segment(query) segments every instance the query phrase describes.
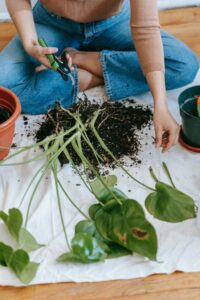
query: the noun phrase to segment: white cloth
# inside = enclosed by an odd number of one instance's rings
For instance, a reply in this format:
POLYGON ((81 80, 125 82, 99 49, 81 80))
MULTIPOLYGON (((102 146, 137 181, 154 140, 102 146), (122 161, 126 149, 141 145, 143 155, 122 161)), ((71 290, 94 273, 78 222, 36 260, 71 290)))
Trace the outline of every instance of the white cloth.
MULTIPOLYGON (((137 278, 156 273, 171 273, 176 270, 188 272, 200 271, 200 231, 197 226, 197 220, 191 220, 177 224, 171 224, 159 221, 147 214, 147 218, 152 222, 156 229, 159 241, 158 262, 151 262, 138 255, 109 260, 104 262, 87 265, 79 264, 61 264, 56 262, 56 258, 67 250, 59 215, 52 176, 48 174, 41 185, 34 199, 28 224, 28 228, 40 243, 47 245, 31 254, 31 260, 42 263, 32 284, 74 281, 79 282, 88 281, 92 282, 119 279, 137 278)), ((161 180, 167 180, 161 169, 161 160, 166 161, 170 169, 178 188, 194 197, 195 201, 199 200, 200 164, 200 154, 188 152, 179 145, 170 150, 167 154, 163 155, 152 146, 152 132, 143 141, 144 146, 141 154, 142 164, 139 168, 131 167, 130 171, 146 183, 153 184, 148 172, 148 167, 153 165, 161 180)), ((42 162, 38 162, 28 165, 13 167, 0 167, 0 209, 6 211, 12 207, 18 207, 24 191, 34 173, 40 167, 42 162)), ((80 182, 78 176, 74 174, 69 166, 64 166, 59 173, 59 177, 78 206, 86 213, 90 204, 95 203, 94 197, 90 195, 83 185, 77 186, 80 182)), ((117 168, 110 173, 118 175, 118 186, 132 198, 137 200, 143 205, 148 191, 142 188, 129 179, 117 168)), ((62 195, 62 206, 65 222, 70 241, 74 232, 74 225, 83 218, 62 195)), ((0 266, 0 285, 6 285, 21 286, 20 280, 6 268, 0 266)), ((24 145, 31 142, 31 137, 26 138, 26 129, 22 118, 17 121, 15 141, 19 144, 24 145)), ((180 120, 177 98, 182 89, 168 92, 170 108, 176 119, 180 120)), ((103 89, 99 88, 86 93, 93 99, 99 99, 105 96, 103 89)), ((0 227, 0 241, 11 242, 7 232, 1 222, 0 227)), ((29 117, 29 125, 33 131, 38 127, 37 122, 42 117, 29 117)), ((144 103, 151 103, 152 99, 149 93, 136 98, 144 103)), ((25 215, 29 199, 27 198, 21 207, 23 214, 25 215)), ((193 84, 200 84, 200 73, 193 84)), ((34 152, 29 152, 23 159, 30 158, 34 152)))

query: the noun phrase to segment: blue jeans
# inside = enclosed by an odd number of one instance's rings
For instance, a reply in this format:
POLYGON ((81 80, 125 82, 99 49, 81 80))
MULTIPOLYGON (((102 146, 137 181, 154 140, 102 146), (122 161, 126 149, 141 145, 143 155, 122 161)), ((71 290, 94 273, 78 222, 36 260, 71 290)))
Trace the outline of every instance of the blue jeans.
MULTIPOLYGON (((33 10, 33 14, 36 25, 38 36, 43 37, 49 46, 54 46, 58 48, 60 54, 65 47, 73 47, 80 50, 91 51, 100 51, 100 58, 107 95, 111 101, 115 101, 143 93, 149 90, 147 82, 142 72, 141 68, 131 35, 130 26, 130 13, 129 0, 126 0, 122 9, 118 15, 112 17, 101 21, 83 24, 72 21, 55 15, 48 11, 38 2, 33 10)), ((36 73, 35 68, 39 63, 27 55, 17 35, 6 47, 0 54, 0 85, 7 87, 14 91, 20 98, 23 112, 34 114, 46 113, 49 108, 54 106, 55 101, 59 100, 64 107, 69 107, 75 103, 79 89, 78 78, 78 71, 76 66, 72 74, 75 84, 73 85, 71 80, 64 81, 58 73, 48 70, 36 73)), ((166 83, 167 89, 172 89, 180 87, 192 82, 199 68, 199 63, 194 53, 184 44, 174 37, 162 31, 162 39, 164 47, 166 71, 166 83)))

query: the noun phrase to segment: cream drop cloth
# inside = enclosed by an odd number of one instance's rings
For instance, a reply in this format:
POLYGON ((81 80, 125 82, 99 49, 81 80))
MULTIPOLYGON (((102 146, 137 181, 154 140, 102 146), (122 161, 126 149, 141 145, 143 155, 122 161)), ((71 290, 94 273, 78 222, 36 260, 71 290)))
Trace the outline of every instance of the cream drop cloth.
MULTIPOLYGON (((31 260, 42 263, 32 284, 75 281, 80 282, 87 281, 91 282, 142 277, 157 273, 171 273, 177 270, 188 272, 194 271, 200 271, 200 231, 197 226, 197 220, 192 220, 176 224, 170 224, 156 220, 151 216, 147 214, 149 221, 153 223, 157 231, 159 241, 158 262, 151 262, 137 255, 108 260, 102 263, 86 265, 78 264, 60 264, 55 261, 58 256, 67 250, 58 212, 54 186, 52 176, 49 174, 40 187, 34 200, 28 225, 28 229, 32 232, 39 242, 47 246, 31 254, 31 260)), ((153 165, 159 175, 160 179, 166 180, 161 168, 161 160, 166 161, 178 187, 198 201, 200 189, 200 154, 196 154, 186 151, 179 144, 167 153, 163 155, 152 146, 153 130, 143 141, 143 150, 140 154, 143 163, 139 168, 130 167, 130 170, 146 183, 153 184, 148 172, 148 166, 153 165)), ((40 167, 41 161, 21 167, 0 167, 0 209, 7 210, 12 207, 18 207, 24 191, 33 174, 40 167)), ((69 166, 64 166, 59 173, 59 177, 71 195, 85 213, 90 205, 96 201, 88 192, 81 183, 79 187, 80 179, 74 174, 69 166)), ((117 168, 110 173, 118 175, 118 187, 131 197, 137 200, 143 205, 147 191, 131 181, 117 168)), ((74 232, 74 225, 83 218, 62 195, 62 204, 66 227, 70 240, 74 232)), ((6 268, 0 267, 0 285, 10 285, 17 286, 21 285, 20 281, 6 268)), ((15 140, 17 144, 25 145, 32 142, 31 137, 27 138, 22 118, 17 123, 15 140)), ((171 111, 177 120, 179 120, 179 114, 177 98, 182 89, 168 92, 169 103, 171 111)), ((106 96, 102 87, 88 92, 88 97, 98 100, 106 96)), ((0 240, 7 243, 11 242, 2 222, 0 228, 0 240)), ((149 93, 136 98, 140 103, 152 103, 152 99, 149 93)), ((36 127, 40 117, 29 117, 29 125, 33 131, 36 127)), ((20 207, 25 215, 27 205, 27 201, 20 207)), ((200 72, 193 84, 200 84, 200 72)), ((31 151, 24 158, 31 157, 31 151)))

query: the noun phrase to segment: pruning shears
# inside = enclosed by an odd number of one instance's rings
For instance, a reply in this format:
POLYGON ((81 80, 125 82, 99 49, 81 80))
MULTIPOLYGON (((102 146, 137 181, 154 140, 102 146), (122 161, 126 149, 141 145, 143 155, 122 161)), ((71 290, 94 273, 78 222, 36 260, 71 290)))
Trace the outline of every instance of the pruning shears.
MULTIPOLYGON (((69 76, 72 80, 73 83, 74 81, 74 80, 71 74, 71 71, 69 67, 68 66, 68 61, 66 57, 66 52, 64 51, 61 56, 61 59, 59 59, 56 55, 52 54, 47 54, 46 56, 48 59, 51 65, 51 68, 55 71, 57 72, 62 76, 63 80, 67 81, 69 76)), ((46 43, 43 38, 38 38, 38 43, 39 41, 40 46, 45 47, 45 48, 48 47, 46 43)))

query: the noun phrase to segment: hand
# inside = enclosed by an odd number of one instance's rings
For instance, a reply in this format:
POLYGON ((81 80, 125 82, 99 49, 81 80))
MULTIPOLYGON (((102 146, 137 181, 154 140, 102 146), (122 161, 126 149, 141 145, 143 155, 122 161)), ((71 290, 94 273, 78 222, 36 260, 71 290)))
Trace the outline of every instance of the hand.
MULTIPOLYGON (((24 46, 25 49, 28 54, 40 62, 42 63, 43 69, 47 68, 51 68, 51 66, 47 57, 45 56, 48 54, 55 54, 58 50, 57 48, 53 47, 49 47, 45 48, 41 47, 37 41, 33 41, 32 44, 31 44, 24 46)), ((41 68, 41 66, 37 68, 36 69, 36 71, 40 71, 37 69, 41 68)))
POLYGON ((154 112, 154 124, 156 139, 156 146, 158 147, 162 147, 164 153, 165 152, 169 150, 169 149, 177 143, 179 135, 180 130, 180 126, 178 124, 171 115, 167 108, 162 109, 160 108, 156 108, 154 112))
POLYGON ((67 65, 72 72, 74 70, 73 63, 73 59, 69 52, 71 49, 75 50, 72 52, 72 54, 77 52, 76 51, 76 50, 72 48, 67 48, 65 48, 62 53, 62 55, 65 54, 65 58, 67 63, 67 65))

